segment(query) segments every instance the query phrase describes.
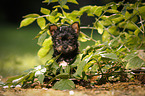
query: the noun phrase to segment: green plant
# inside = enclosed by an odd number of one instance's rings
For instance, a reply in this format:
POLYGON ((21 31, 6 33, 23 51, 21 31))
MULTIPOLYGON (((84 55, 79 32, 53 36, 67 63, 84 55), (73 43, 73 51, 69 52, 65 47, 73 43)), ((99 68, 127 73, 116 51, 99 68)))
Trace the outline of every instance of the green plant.
POLYGON ((29 14, 25 16, 20 25, 20 28, 26 26, 27 26, 36 20, 38 25, 42 29, 35 38, 38 38, 38 45, 42 46, 38 52, 38 56, 41 58, 45 57, 48 54, 52 53, 52 43, 50 34, 48 28, 49 24, 55 24, 59 26, 64 25, 70 24, 77 21, 81 23, 80 19, 83 14, 87 12, 87 16, 95 17, 95 22, 92 22, 93 26, 91 27, 81 27, 81 29, 91 29, 91 36, 88 36, 82 32, 80 32, 79 40, 80 42, 93 41, 95 45, 88 46, 84 49, 81 52, 76 58, 75 62, 73 64, 65 66, 60 66, 55 62, 56 58, 49 58, 45 65, 38 66, 31 70, 30 70, 25 74, 17 77, 11 78, 7 81, 9 85, 13 85, 22 84, 22 86, 26 86, 30 80, 31 84, 38 81, 42 84, 46 76, 49 80, 47 84, 51 84, 57 79, 61 80, 56 82, 52 88, 62 90, 67 89, 71 89, 75 88, 75 83, 70 79, 74 78, 77 80, 86 80, 86 81, 90 80, 93 76, 97 76, 92 85, 98 83, 108 81, 115 81, 117 80, 122 81, 128 78, 128 74, 133 74, 128 69, 137 69, 145 66, 145 38, 144 34, 145 30, 144 29, 145 3, 138 1, 134 4, 124 3, 124 1, 118 3, 112 2, 103 6, 84 6, 78 10, 74 10, 69 13, 64 10, 69 10, 69 6, 67 6, 67 3, 79 4, 76 0, 45 0, 44 3, 48 3, 58 2, 59 5, 52 7, 54 8, 53 12, 45 8, 41 8, 40 12, 45 14, 41 16, 38 14, 29 14), (98 30, 98 33, 102 35, 102 41, 93 39, 93 34, 94 30, 98 30), (72 69, 74 69, 75 73, 71 72, 72 69), (38 77, 37 81, 33 80, 38 77), (62 10, 59 13, 58 9, 62 10))

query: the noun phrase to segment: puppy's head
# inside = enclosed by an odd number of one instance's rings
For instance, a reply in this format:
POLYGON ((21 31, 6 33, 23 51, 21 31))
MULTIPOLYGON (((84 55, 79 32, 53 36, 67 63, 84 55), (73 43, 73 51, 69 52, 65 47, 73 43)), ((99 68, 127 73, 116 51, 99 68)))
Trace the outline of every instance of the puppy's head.
POLYGON ((49 28, 52 38, 53 43, 54 45, 54 49, 61 53, 65 54, 70 53, 76 49, 77 47, 78 49, 78 44, 77 42, 80 28, 79 25, 80 24, 76 22, 72 24, 73 25, 67 26, 58 27, 55 25, 50 25, 49 28))

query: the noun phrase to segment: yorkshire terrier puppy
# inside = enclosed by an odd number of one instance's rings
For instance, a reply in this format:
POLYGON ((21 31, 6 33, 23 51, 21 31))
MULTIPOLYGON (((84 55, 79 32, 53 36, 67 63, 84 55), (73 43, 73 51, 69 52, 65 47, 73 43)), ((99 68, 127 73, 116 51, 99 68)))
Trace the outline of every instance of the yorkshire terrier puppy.
POLYGON ((54 50, 53 57, 55 57, 59 55, 60 55, 56 61, 56 62, 60 63, 60 62, 64 61, 68 64, 72 63, 74 59, 78 53, 78 38, 80 29, 79 24, 80 23, 76 22, 71 25, 69 26, 63 26, 59 27, 56 25, 51 25, 49 26, 49 30, 51 34, 53 43, 53 48, 54 50))

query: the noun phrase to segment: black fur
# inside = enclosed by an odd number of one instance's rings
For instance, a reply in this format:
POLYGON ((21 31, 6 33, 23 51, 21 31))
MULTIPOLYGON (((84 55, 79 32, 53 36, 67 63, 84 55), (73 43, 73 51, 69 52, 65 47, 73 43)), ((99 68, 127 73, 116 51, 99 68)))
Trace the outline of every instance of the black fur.
POLYGON ((53 56, 54 57, 58 56, 59 55, 60 55, 56 62, 58 62, 58 63, 62 61, 64 61, 68 63, 71 63, 78 53, 78 41, 79 31, 80 27, 79 29, 79 24, 76 22, 71 25, 69 26, 64 26, 58 27, 55 25, 50 25, 49 28, 52 38, 54 51, 53 56))

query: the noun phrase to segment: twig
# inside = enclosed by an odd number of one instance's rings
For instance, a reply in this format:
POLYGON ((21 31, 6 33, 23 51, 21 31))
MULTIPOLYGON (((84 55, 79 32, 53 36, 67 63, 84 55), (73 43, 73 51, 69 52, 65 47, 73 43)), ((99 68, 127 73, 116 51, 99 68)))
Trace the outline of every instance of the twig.
MULTIPOLYGON (((132 20, 131 23, 137 27, 143 34, 145 32, 139 28, 132 20)), ((143 26, 143 28, 144 28, 144 27, 143 26)))
POLYGON ((141 15, 139 16, 140 18, 140 22, 142 26, 143 30, 142 33, 144 33, 144 28, 143 21, 141 15))
POLYGON ((98 30, 94 27, 88 27, 90 26, 87 27, 83 26, 85 27, 80 27, 80 29, 95 29, 98 30))
POLYGON ((80 31, 80 33, 83 33, 86 37, 95 42, 98 42, 96 40, 90 37, 84 33, 80 31))
POLYGON ((143 34, 142 42, 141 43, 138 48, 139 50, 142 45, 144 40, 144 33, 145 29, 144 31, 144 26, 142 20, 141 15, 139 16, 140 18, 140 22, 142 26, 143 30, 143 31, 141 31, 143 34))

